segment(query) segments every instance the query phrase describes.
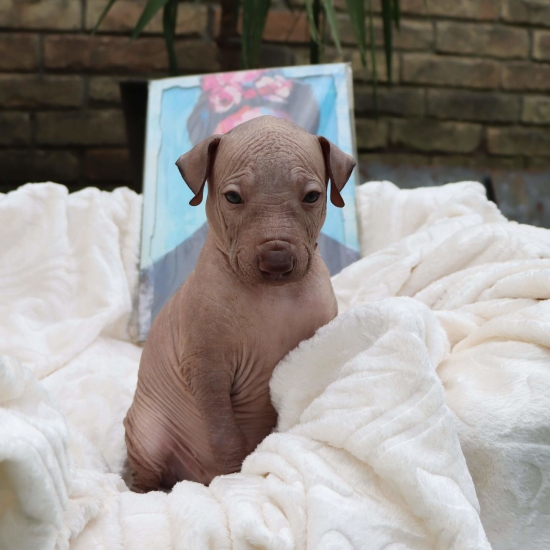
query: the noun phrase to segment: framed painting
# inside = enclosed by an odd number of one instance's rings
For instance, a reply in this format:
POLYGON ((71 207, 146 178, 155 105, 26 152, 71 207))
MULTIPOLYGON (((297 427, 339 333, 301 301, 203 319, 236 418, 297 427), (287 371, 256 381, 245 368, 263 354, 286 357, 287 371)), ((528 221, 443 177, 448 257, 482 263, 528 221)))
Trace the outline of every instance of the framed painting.
MULTIPOLYGON (((302 66, 162 79, 149 82, 145 152, 142 231, 137 326, 137 341, 144 341, 152 321, 166 302, 192 272, 208 231, 204 202, 195 208, 189 205, 192 193, 182 179, 174 162, 199 142, 213 134, 227 132, 237 125, 258 116, 271 115, 288 119, 313 134, 323 135, 345 152, 356 158, 351 67, 344 63, 309 66, 302 66)), ((359 248, 355 198, 356 170, 342 192, 345 208, 335 208, 329 201, 326 220, 319 241, 319 249, 332 275, 359 258, 359 248)))

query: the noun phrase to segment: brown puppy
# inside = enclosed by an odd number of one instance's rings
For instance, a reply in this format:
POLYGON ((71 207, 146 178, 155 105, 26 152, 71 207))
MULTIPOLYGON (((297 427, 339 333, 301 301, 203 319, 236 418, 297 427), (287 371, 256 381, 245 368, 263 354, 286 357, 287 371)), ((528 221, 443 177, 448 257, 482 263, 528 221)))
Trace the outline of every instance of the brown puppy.
POLYGON ((266 116, 244 123, 227 134, 206 139, 177 161, 178 170, 195 195, 190 204, 200 204, 206 179, 209 186, 206 210, 210 231, 193 273, 155 318, 143 352, 134 400, 124 422, 134 490, 145 491, 172 486, 179 480, 192 480, 208 484, 215 476, 238 471, 244 458, 268 435, 276 423, 276 413, 270 401, 269 382, 274 367, 291 350, 338 314, 328 271, 315 245, 326 215, 326 195, 330 178, 330 199, 336 206, 344 206, 340 193, 356 162, 323 137, 317 137, 284 120, 266 116))

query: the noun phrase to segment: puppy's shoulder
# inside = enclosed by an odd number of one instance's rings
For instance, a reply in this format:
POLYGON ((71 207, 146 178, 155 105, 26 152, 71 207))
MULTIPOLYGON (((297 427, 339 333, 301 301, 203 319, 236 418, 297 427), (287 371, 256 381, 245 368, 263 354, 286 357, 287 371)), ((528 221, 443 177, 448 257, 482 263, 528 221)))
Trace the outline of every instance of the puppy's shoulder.
POLYGON ((195 342, 200 341, 207 345, 211 345, 212 338, 217 339, 222 338, 230 331, 230 327, 239 327, 242 323, 243 310, 242 297, 238 291, 218 282, 210 281, 206 285, 194 272, 183 286, 177 291, 167 304, 162 312, 166 318, 163 324, 168 325, 178 340, 186 340, 190 338, 195 342))

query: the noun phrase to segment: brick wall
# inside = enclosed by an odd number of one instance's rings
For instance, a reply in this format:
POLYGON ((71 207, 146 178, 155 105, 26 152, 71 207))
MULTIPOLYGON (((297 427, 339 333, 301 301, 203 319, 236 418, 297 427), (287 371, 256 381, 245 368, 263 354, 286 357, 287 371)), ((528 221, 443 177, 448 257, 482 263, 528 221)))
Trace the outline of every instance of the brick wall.
MULTIPOLYGON (((361 161, 434 166, 517 169, 528 168, 550 169, 550 0, 427 0, 427 12, 424 0, 401 0, 403 16, 400 30, 395 40, 393 87, 379 86, 379 118, 375 121, 369 76, 360 67, 358 54, 354 50, 350 23, 345 14, 340 14, 340 27, 344 48, 343 59, 354 63, 357 140, 361 161)), ((167 75, 167 60, 159 16, 150 24, 142 38, 130 43, 128 33, 141 13, 145 0, 118 0, 95 38, 89 32, 108 0, 0 0, 0 190, 10 189, 26 181, 52 180, 68 184, 73 190, 91 184, 108 189, 131 181, 124 125, 117 82, 123 79, 167 75)), ((186 75, 220 70, 215 39, 219 22, 219 8, 215 5, 186 3, 180 6, 177 51, 181 71, 186 75)), ((264 39, 291 48, 297 64, 309 62, 307 23, 303 14, 276 8, 270 13, 264 39)), ((379 79, 385 80, 384 60, 380 51, 378 62, 379 79)), ((325 50, 325 61, 340 60, 332 47, 325 50)), ((376 22, 377 43, 381 46, 381 24, 376 22)), ((345 2, 338 0, 334 3, 343 8, 345 2)))

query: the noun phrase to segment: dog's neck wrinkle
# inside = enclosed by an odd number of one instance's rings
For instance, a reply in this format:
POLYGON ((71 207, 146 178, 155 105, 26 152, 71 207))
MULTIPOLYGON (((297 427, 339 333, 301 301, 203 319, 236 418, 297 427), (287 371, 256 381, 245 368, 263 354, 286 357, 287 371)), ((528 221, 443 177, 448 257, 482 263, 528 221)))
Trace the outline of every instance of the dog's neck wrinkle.
POLYGON ((211 230, 209 230, 207 236, 204 246, 197 263, 197 268, 202 269, 211 270, 213 269, 223 273, 228 274, 231 278, 238 279, 231 265, 229 257, 221 244, 211 230))

